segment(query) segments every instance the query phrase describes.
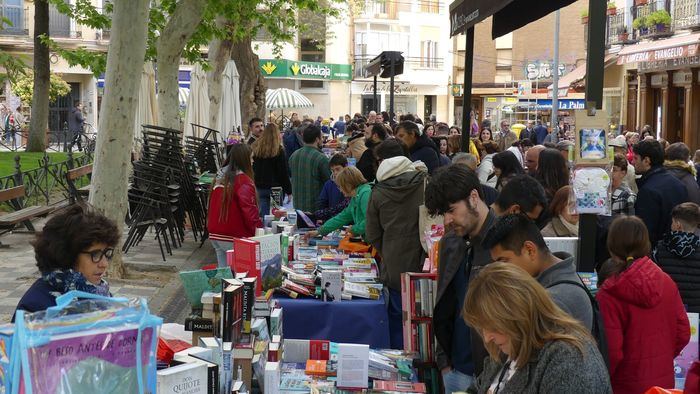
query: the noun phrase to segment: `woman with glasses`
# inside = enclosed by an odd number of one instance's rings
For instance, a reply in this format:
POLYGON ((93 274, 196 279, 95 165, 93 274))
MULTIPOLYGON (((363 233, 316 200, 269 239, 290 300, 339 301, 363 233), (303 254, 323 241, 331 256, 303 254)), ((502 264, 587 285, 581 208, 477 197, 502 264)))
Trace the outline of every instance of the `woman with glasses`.
POLYGON ((41 311, 56 305, 56 297, 74 290, 110 297, 109 286, 104 277, 120 238, 119 230, 114 222, 87 205, 75 204, 61 211, 48 220, 41 232, 37 233, 36 238, 32 243, 38 268, 42 276, 26 291, 16 308, 31 312, 41 311))

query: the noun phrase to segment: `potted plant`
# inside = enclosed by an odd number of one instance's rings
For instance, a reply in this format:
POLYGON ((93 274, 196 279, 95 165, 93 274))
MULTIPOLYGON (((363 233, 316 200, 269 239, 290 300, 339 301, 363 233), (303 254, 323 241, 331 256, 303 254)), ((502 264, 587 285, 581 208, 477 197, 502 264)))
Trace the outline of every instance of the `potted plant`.
POLYGON ((626 27, 624 27, 618 34, 618 40, 621 42, 626 42, 628 39, 628 32, 626 27))
POLYGON ((609 1, 607 4, 607 15, 612 16, 616 15, 617 9, 615 5, 614 1, 609 1))
POLYGON ((589 19, 588 12, 588 10, 585 10, 585 9, 581 11, 581 18, 582 24, 587 24, 589 19))
POLYGON ((642 16, 633 20, 633 21, 632 25, 634 29, 639 31, 641 35, 645 35, 648 29, 647 28, 646 21, 646 17, 642 16))
POLYGON ((657 33, 666 32, 671 23, 671 15, 665 10, 660 10, 652 13, 646 18, 646 23, 645 25, 649 28, 654 27, 657 33))
POLYGON ((636 6, 646 5, 648 2, 648 0, 635 0, 634 3, 635 7, 636 6))

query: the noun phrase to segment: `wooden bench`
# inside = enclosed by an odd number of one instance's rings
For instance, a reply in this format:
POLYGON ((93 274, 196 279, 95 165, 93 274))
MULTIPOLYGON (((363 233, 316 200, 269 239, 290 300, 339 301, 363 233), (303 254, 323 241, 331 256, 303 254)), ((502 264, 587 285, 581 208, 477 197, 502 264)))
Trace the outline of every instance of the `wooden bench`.
POLYGON ((17 225, 21 223, 26 227, 28 231, 35 232, 31 219, 41 216, 44 216, 52 212, 55 208, 48 206, 37 206, 23 207, 23 201, 26 196, 26 190, 24 185, 18 186, 2 190, 0 190, 0 203, 5 202, 9 204, 15 211, 4 215, 0 215, 0 234, 6 233, 13 230, 17 225))
POLYGON ((88 197, 92 186, 89 184, 83 187, 79 188, 76 187, 75 182, 78 179, 83 176, 90 175, 93 169, 93 164, 89 164, 84 166, 79 167, 69 170, 66 174, 66 179, 69 193, 70 203, 74 203, 77 201, 82 201, 84 197, 88 197))

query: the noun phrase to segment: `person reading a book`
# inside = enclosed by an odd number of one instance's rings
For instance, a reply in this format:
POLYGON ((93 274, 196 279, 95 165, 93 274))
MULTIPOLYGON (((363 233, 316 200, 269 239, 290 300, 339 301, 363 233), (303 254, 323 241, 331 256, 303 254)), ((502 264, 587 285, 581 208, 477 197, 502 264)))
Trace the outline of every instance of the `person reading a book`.
POLYGON ((32 244, 34 248, 36 263, 41 275, 26 292, 20 300, 16 309, 31 312, 41 311, 56 305, 56 297, 74 290, 110 297, 109 286, 103 277, 112 258, 120 237, 119 230, 114 222, 89 206, 82 204, 75 204, 60 211, 47 221, 42 231, 37 233, 32 244))
POLYGON ((495 262, 485 267, 470 283, 462 313, 465 322, 482 337, 490 357, 486 359, 483 371, 474 382, 475 392, 492 394, 501 393, 557 393, 561 392, 584 393, 612 393, 609 375, 604 360, 588 330, 577 320, 571 317, 554 303, 545 289, 528 273, 514 264, 495 262))
POLYGON ((226 251, 233 249, 233 239, 251 237, 255 235, 256 228, 263 228, 259 213, 257 194, 255 185, 253 181, 253 152, 249 145, 242 143, 238 143, 231 146, 229 153, 229 164, 221 177, 217 177, 211 191, 207 216, 207 227, 210 239, 217 256, 218 267, 226 267, 226 251))
POLYGON ((337 215, 328 220, 320 229, 308 232, 306 236, 309 238, 321 235, 326 235, 345 226, 352 225, 349 229, 350 233, 355 236, 365 237, 365 223, 367 208, 371 193, 371 187, 362 174, 356 167, 347 167, 338 173, 336 180, 339 187, 344 196, 351 198, 347 207, 337 215))

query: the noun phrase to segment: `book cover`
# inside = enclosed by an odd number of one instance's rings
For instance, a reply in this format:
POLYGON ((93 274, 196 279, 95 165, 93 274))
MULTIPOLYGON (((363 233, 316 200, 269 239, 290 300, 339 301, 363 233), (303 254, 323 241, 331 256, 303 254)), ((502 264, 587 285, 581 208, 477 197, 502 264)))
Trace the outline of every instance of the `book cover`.
POLYGON ((186 331, 193 331, 213 333, 214 328, 214 324, 212 319, 203 318, 195 317, 186 317, 184 325, 186 331))
POLYGON ((284 342, 283 357, 285 362, 294 363, 305 363, 308 359, 323 360, 329 360, 330 342, 326 340, 315 340, 293 339, 285 339, 284 342))
POLYGON ((250 334, 241 334, 241 335, 238 341, 234 343, 234 359, 243 358, 252 359, 254 354, 255 342, 255 336, 250 334))
POLYGON ((276 308, 271 311, 270 318, 270 335, 283 335, 283 328, 282 330, 283 322, 283 308, 276 308))
POLYGON ((283 278, 281 269, 282 265, 281 234, 270 234, 265 236, 252 237, 251 240, 258 242, 260 246, 260 272, 261 288, 263 291, 281 286, 283 278))
POLYGON ((244 273, 249 277, 254 277, 258 278, 258 282, 256 285, 256 297, 262 295, 261 266, 261 247, 259 242, 248 238, 234 238, 233 242, 234 246, 233 255, 233 263, 232 270, 236 273, 244 273))
POLYGON ((306 365, 305 372, 307 375, 324 377, 329 376, 327 365, 327 360, 307 360, 306 365))
POLYGON ((270 341, 270 335, 267 323, 267 319, 257 317, 253 319, 251 326, 251 332, 256 336, 258 340, 263 341, 270 341))
POLYGON ((295 375, 282 375, 280 385, 280 390, 284 392, 292 392, 309 393, 309 377, 302 375, 303 376, 295 375))
POLYGON ((321 273, 321 284, 324 301, 335 302, 340 302, 342 295, 342 279, 343 273, 339 270, 328 270, 324 269, 321 273))
POLYGON ((179 357, 187 357, 191 356, 203 359, 209 362, 214 362, 214 356, 213 349, 206 348, 204 347, 194 346, 189 348, 185 349, 174 354, 174 358, 176 359, 179 357))
POLYGON ((373 391, 386 392, 391 392, 408 393, 421 394, 426 393, 426 385, 423 383, 401 382, 397 381, 388 381, 374 380, 373 391))
POLYGON ((234 358, 234 380, 238 377, 238 372, 240 369, 242 381, 248 388, 252 387, 252 379, 253 371, 252 362, 252 358, 234 358))
POLYGON ((339 343, 338 346, 337 386, 340 388, 368 388, 369 357, 369 345, 347 344, 339 343))
POLYGON ((280 358, 280 344, 278 343, 269 343, 268 348, 268 361, 281 361, 280 358))
POLYGON ((219 268, 214 270, 206 270, 184 271, 179 273, 185 292, 186 298, 193 308, 202 308, 201 299, 204 292, 216 292, 220 293, 222 290, 220 280, 234 278, 230 268, 219 268))
POLYGON ((695 360, 697 360, 699 355, 699 338, 698 334, 699 320, 699 313, 687 313, 690 326, 690 339, 679 355, 674 360, 674 368, 676 383, 676 388, 681 389, 685 386, 685 379, 690 368, 695 360))
POLYGON ((208 393, 207 368, 203 363, 186 363, 180 365, 157 371, 157 393, 162 394, 167 394, 171 393, 176 394, 187 392, 193 394, 203 394, 208 393))
POLYGON ((216 363, 201 358, 194 355, 184 356, 181 355, 174 358, 170 365, 173 366, 185 364, 198 363, 205 365, 207 369, 207 394, 214 394, 218 393, 219 383, 219 367, 216 363))
POLYGON ((266 394, 279 394, 280 390, 280 366, 278 362, 266 362, 264 369, 264 383, 263 392, 266 394))
POLYGON ((255 301, 255 293, 257 278, 253 277, 249 277, 242 279, 243 284, 242 297, 243 298, 242 305, 243 333, 251 333, 251 328, 252 318, 255 301))
POLYGON ((14 324, 6 324, 1 326, 0 327, 0 393, 11 393, 10 378, 10 361, 13 337, 14 333, 14 324))
POLYGON ((222 294, 223 310, 223 327, 222 338, 224 342, 235 342, 239 337, 242 331, 242 294, 243 284, 239 281, 235 279, 225 279, 223 286, 225 286, 222 294))

